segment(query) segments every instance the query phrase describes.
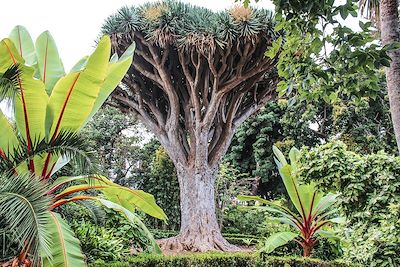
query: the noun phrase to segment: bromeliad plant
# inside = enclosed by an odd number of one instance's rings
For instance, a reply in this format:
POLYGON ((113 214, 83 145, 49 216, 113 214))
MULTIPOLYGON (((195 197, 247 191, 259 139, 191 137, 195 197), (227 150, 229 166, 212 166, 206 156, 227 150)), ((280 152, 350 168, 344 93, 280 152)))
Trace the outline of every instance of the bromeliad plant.
POLYGON ((3 233, 15 240, 20 249, 19 256, 11 260, 13 267, 23 263, 29 266, 85 266, 85 261, 77 240, 68 225, 56 211, 56 208, 69 202, 86 200, 95 201, 107 207, 121 212, 153 241, 153 251, 160 251, 151 234, 134 213, 136 208, 158 219, 166 220, 165 214, 155 201, 153 196, 140 190, 134 190, 120 186, 102 176, 94 175, 56 178, 55 173, 70 161, 74 160, 84 167, 90 165, 90 161, 82 146, 82 141, 77 133, 98 110, 126 73, 133 60, 134 44, 130 46, 120 58, 116 54, 110 58, 111 44, 108 35, 101 38, 93 54, 80 60, 69 73, 65 72, 54 41, 49 32, 42 33, 34 45, 28 32, 23 26, 17 26, 8 37, 0 42, 0 101, 5 100, 9 102, 13 115, 11 119, 6 117, 0 110, 0 177, 2 182, 0 188, 0 222, 3 233), (96 192, 89 195, 84 192, 95 188, 96 192))
POLYGON ((299 152, 296 148, 292 148, 289 153, 290 165, 286 160, 283 154, 278 148, 274 146, 273 150, 276 157, 275 160, 289 197, 296 211, 293 211, 289 208, 256 196, 239 196, 239 199, 245 201, 257 201, 266 205, 265 209, 280 216, 273 219, 285 224, 292 226, 297 232, 280 232, 272 235, 265 241, 265 246, 262 250, 268 254, 278 247, 282 246, 293 240, 300 244, 303 249, 303 253, 304 257, 309 257, 315 244, 322 238, 329 238, 338 239, 330 228, 333 223, 338 223, 343 222, 343 218, 339 217, 333 217, 339 212, 334 206, 336 202, 337 195, 330 193, 326 195, 317 191, 314 184, 300 184, 297 179, 296 174, 298 166, 299 152))

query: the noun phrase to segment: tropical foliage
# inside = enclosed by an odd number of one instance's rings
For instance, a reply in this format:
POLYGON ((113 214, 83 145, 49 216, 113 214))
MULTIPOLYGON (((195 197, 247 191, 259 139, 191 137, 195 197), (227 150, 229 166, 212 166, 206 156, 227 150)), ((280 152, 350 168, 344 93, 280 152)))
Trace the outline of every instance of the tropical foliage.
POLYGON ((347 259, 364 264, 376 264, 373 266, 392 266, 400 263, 399 231, 400 227, 400 186, 398 175, 400 168, 400 159, 382 152, 375 154, 358 154, 348 150, 346 145, 341 142, 333 142, 310 149, 304 148, 302 152, 300 172, 303 179, 307 181, 314 181, 321 189, 332 190, 341 192, 338 201, 349 222, 345 235, 349 239, 348 243, 352 244, 346 249, 347 259))
POLYGON ((300 184, 297 179, 296 174, 298 168, 299 152, 296 148, 292 148, 289 154, 290 165, 286 160, 283 154, 278 148, 274 146, 275 159, 281 176, 291 202, 297 211, 293 212, 288 208, 275 202, 268 201, 259 197, 251 196, 240 196, 239 200, 255 200, 268 206, 267 210, 271 211, 281 216, 276 218, 276 220, 289 225, 296 229, 296 233, 290 231, 277 233, 268 238, 263 249, 266 253, 270 253, 276 248, 285 244, 292 240, 294 240, 302 246, 304 256, 309 257, 313 248, 318 240, 325 237, 334 237, 334 232, 328 231, 327 227, 335 223, 341 222, 343 219, 335 216, 338 210, 333 208, 336 201, 337 195, 331 194, 324 195, 323 193, 317 191, 314 184, 300 184))
MULTIPOLYGON (((1 128, 0 155, 0 168, 4 182, 1 190, 0 213, 5 233, 10 235, 17 241, 20 252, 14 262, 48 266, 85 266, 84 258, 79 246, 79 241, 74 236, 69 226, 55 210, 60 206, 73 201, 91 200, 122 213, 133 223, 148 232, 148 237, 152 239, 151 234, 133 212, 137 208, 160 219, 166 219, 164 212, 156 204, 153 196, 142 191, 122 187, 101 176, 91 175, 68 177, 56 177, 55 173, 72 159, 84 168, 90 165, 90 159, 83 150, 82 143, 77 133, 98 110, 111 92, 123 77, 131 63, 134 49, 134 44, 119 58, 116 54, 110 58, 111 45, 109 37, 105 36, 101 39, 92 55, 81 60, 66 75, 54 41, 49 32, 41 33, 34 46, 30 36, 24 27, 18 25, 7 38, 0 42, 0 71, 3 80, 8 79, 0 90, 2 98, 8 100, 13 113, 12 120, 0 113, 1 128), (101 195, 86 195, 81 193, 95 188, 101 195), (17 211, 14 216, 9 216, 10 210, 17 211), (39 185, 26 186, 35 182, 39 185)), ((153 247, 156 252, 158 247, 153 240, 153 247)))

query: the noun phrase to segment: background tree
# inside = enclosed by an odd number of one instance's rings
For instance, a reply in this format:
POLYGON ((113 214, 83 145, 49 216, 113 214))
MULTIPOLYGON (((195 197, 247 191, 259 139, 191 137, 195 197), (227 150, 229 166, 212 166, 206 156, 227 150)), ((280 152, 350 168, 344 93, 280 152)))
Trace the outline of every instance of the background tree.
POLYGON ((277 35, 274 31, 270 12, 237 7, 225 12, 214 13, 207 9, 171 1, 148 4, 138 8, 123 8, 116 14, 108 18, 103 27, 102 32, 112 35, 113 49, 120 54, 131 41, 136 41, 135 60, 122 84, 114 93, 113 99, 121 108, 134 114, 155 134, 175 165, 180 186, 181 206, 181 227, 179 236, 160 242, 165 249, 200 251, 215 250, 237 250, 225 240, 220 233, 215 212, 214 188, 219 162, 227 150, 234 133, 238 126, 275 96, 276 86, 278 78, 275 68, 277 57, 265 57, 264 52, 270 48, 277 35))
POLYGON ((114 182, 121 184, 131 176, 131 171, 138 163, 140 151, 140 143, 143 139, 138 132, 140 127, 134 118, 123 113, 118 109, 106 105, 100 109, 98 113, 89 121, 87 126, 82 130, 81 134, 84 138, 87 147, 87 151, 95 151, 94 155, 98 162, 98 167, 99 172, 109 177, 114 179, 114 182))
MULTIPOLYGON (((389 98, 391 114, 398 148, 400 152, 400 49, 395 49, 389 52, 391 62, 386 69, 386 74, 387 86, 389 98)), ((399 25, 398 4, 398 0, 380 0, 380 16, 381 36, 383 45, 388 46, 393 46, 400 41, 399 25)))
POLYGON ((148 192, 154 195, 159 205, 165 210, 168 217, 169 218, 168 225, 162 222, 148 218, 148 223, 146 224, 159 229, 179 230, 180 223, 179 187, 175 169, 173 162, 171 161, 163 147, 157 142, 158 147, 152 154, 147 148, 155 142, 153 141, 146 145, 143 149, 143 154, 147 154, 151 156, 150 161, 152 163, 147 166, 147 171, 141 175, 136 176, 135 180, 139 188, 148 192))
POLYGON ((387 88, 389 97, 391 114, 398 148, 400 151, 400 91, 399 87, 400 77, 400 49, 398 49, 398 43, 400 40, 399 26, 398 4, 399 4, 397 0, 360 0, 359 5, 361 13, 374 22, 380 31, 383 45, 393 48, 389 53, 391 59, 391 63, 386 69, 387 88))
POLYGON ((260 179, 257 194, 269 199, 285 194, 284 188, 276 168, 273 163, 272 145, 275 144, 285 151, 295 145, 299 147, 306 146, 312 147, 316 145, 328 142, 333 139, 340 140, 346 144, 350 150, 363 154, 374 153, 384 149, 387 153, 397 153, 397 149, 391 121, 387 93, 385 89, 384 76, 378 73, 382 78, 382 87, 375 97, 369 97, 340 99, 334 103, 301 101, 292 102, 282 98, 276 102, 269 102, 257 115, 250 118, 240 127, 235 134, 230 147, 223 160, 234 166, 238 171, 260 179))

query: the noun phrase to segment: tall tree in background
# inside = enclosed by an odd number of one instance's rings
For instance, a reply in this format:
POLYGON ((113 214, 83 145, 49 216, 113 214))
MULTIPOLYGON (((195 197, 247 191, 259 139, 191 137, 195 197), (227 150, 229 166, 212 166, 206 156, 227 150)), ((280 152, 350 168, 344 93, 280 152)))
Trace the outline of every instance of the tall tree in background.
MULTIPOLYGON (((388 95, 389 95, 390 108, 397 144, 397 145, 400 152, 400 49, 395 49, 389 52, 389 56, 391 57, 391 61, 390 66, 386 68, 386 75, 388 95)), ((398 2, 397 0, 380 0, 380 17, 381 37, 383 45, 391 46, 400 41, 399 25, 398 2)))
MULTIPOLYGON (((400 28, 398 9, 398 0, 360 0, 359 4, 360 10, 365 16, 373 21, 380 30, 382 43, 386 46, 392 46, 396 48, 397 44, 400 40, 399 26, 400 28)), ((391 59, 391 64, 386 69, 387 90, 389 98, 391 115, 396 138, 398 150, 400 151, 400 49, 394 49, 388 53, 391 59)))
POLYGON ((88 151, 97 151, 94 155, 99 163, 97 168, 100 172, 108 177, 113 178, 115 183, 122 184, 130 178, 132 169, 137 165, 140 158, 140 142, 143 141, 138 132, 141 127, 134 118, 123 113, 119 110, 113 107, 107 106, 103 106, 99 111, 88 123, 88 125, 82 130, 81 134, 85 139, 85 144, 88 151))
POLYGON ((145 5, 138 8, 123 8, 117 13, 108 18, 103 28, 103 32, 111 35, 114 51, 121 53, 131 41, 136 41, 135 61, 125 77, 122 84, 113 95, 113 99, 121 108, 137 116, 157 137, 175 165, 180 186, 181 216, 181 226, 180 233, 177 237, 159 241, 164 249, 197 251, 220 250, 227 251, 237 249, 222 237, 217 221, 215 210, 215 184, 219 162, 227 150, 236 129, 251 115, 256 112, 275 96, 278 77, 275 66, 277 61, 276 57, 265 57, 264 54, 278 37, 274 30, 270 12, 240 7, 236 7, 224 12, 214 13, 207 9, 172 1, 164 1, 145 5))

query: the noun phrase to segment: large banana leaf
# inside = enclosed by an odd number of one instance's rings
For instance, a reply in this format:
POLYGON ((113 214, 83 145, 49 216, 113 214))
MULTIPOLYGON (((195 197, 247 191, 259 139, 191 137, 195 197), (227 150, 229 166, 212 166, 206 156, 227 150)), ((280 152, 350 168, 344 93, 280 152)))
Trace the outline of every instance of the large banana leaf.
POLYGON ((286 189, 291 201, 299 213, 303 216, 305 216, 305 212, 304 208, 301 203, 299 190, 297 186, 298 185, 297 181, 292 175, 292 169, 290 165, 286 164, 279 169, 279 172, 281 176, 284 183, 286 189))
POLYGON ((94 181, 98 180, 103 182, 103 184, 107 184, 112 183, 111 181, 104 177, 99 175, 82 175, 80 176, 63 176, 56 179, 52 184, 50 188, 49 193, 53 193, 62 186, 68 183, 75 181, 81 181, 86 182, 94 185, 94 181))
POLYGON ((75 236, 68 224, 63 220, 59 214, 52 212, 51 211, 49 217, 50 222, 47 226, 47 230, 51 237, 51 257, 43 257, 43 267, 79 267, 86 266, 85 259, 80 247, 80 242, 75 236))
POLYGON ((278 169, 279 169, 285 165, 287 165, 288 164, 285 158, 285 157, 281 151, 275 146, 273 146, 273 151, 276 158, 275 159, 276 165, 277 163, 278 169))
POLYGON ((141 190, 134 190, 121 186, 115 185, 100 189, 106 197, 109 200, 122 206, 132 212, 133 212, 136 207, 148 214, 156 218, 163 220, 167 220, 167 217, 163 210, 157 205, 154 196, 141 190))
POLYGON ((281 215, 283 216, 291 222, 290 225, 292 225, 297 228, 301 228, 300 225, 302 224, 302 220, 294 213, 289 209, 285 207, 271 201, 262 198, 257 196, 250 196, 240 195, 242 196, 238 196, 238 199, 242 201, 257 201, 261 203, 268 205, 266 206, 260 207, 270 212, 276 213, 281 215))
POLYGON ((261 249, 267 253, 271 253, 273 251, 277 248, 286 244, 296 238, 298 235, 297 233, 289 232, 281 232, 271 235, 265 242, 265 246, 261 249))
POLYGON ((44 127, 48 97, 44 89, 44 84, 40 80, 34 79, 34 69, 30 67, 22 66, 21 75, 21 83, 20 94, 18 94, 15 100, 15 120, 19 131, 27 142, 37 142, 44 138, 45 133, 45 129, 44 127))
POLYGON ((34 79, 34 68, 23 65, 24 61, 20 55, 12 41, 9 39, 5 39, 1 42, 0 49, 0 72, 11 65, 19 64, 21 70, 18 79, 19 88, 20 92, 16 97, 14 105, 15 109, 15 120, 19 131, 28 144, 28 151, 31 149, 32 143, 44 137, 44 124, 46 111, 46 107, 48 99, 44 89, 44 85, 40 80, 34 79))
POLYGON ((0 131, 0 156, 5 157, 9 157, 14 151, 18 144, 18 140, 11 125, 8 120, 2 112, 0 109, 0 126, 1 124, 0 131))
POLYGON ((296 149, 292 148, 289 154, 290 158, 290 164, 287 163, 281 151, 274 146, 274 152, 276 156, 279 160, 278 168, 286 189, 291 200, 297 210, 306 221, 310 217, 313 212, 318 205, 319 202, 323 195, 322 193, 317 192, 314 184, 300 185, 299 184, 295 174, 295 172, 297 169, 297 163, 300 152, 296 149))
POLYGON ((29 33, 25 27, 18 25, 11 32, 9 36, 10 39, 12 40, 19 52, 19 55, 24 59, 26 64, 30 66, 32 66, 36 64, 37 63, 37 59, 34 45, 31 37, 29 33))
POLYGON ((6 38, 0 42, 0 73, 3 73, 9 68, 13 65, 19 64, 23 64, 24 61, 22 57, 20 56, 18 51, 13 43, 10 39, 6 38))
POLYGON ((61 129, 71 131, 75 131, 81 128, 91 112, 100 90, 101 85, 106 77, 111 46, 109 37, 105 36, 100 41, 95 51, 89 58, 85 68, 79 72, 73 72, 60 79, 55 86, 50 97, 47 111, 46 126, 48 133, 48 139, 51 140, 55 138, 61 129))
POLYGON ((41 79, 45 85, 46 92, 50 95, 56 83, 59 79, 65 75, 64 68, 58 52, 57 47, 53 38, 49 32, 45 31, 38 37, 35 44, 36 48, 36 52, 38 59, 38 67, 40 74, 41 79))
POLYGON ((314 212, 324 194, 316 190, 315 184, 311 183, 311 184, 302 185, 298 186, 298 190, 300 198, 300 202, 304 210, 307 217, 309 219, 314 212))
POLYGON ((157 205, 154 196, 141 190, 136 190, 124 187, 114 183, 105 177, 92 175, 92 176, 61 177, 60 176, 52 185, 48 193, 54 193, 60 187, 73 181, 82 181, 86 184, 67 188, 58 195, 67 196, 71 193, 89 189, 97 189, 104 194, 104 195, 108 200, 120 205, 128 210, 132 212, 137 208, 149 215, 162 220, 167 220, 167 217, 163 210, 157 205))
POLYGON ((328 193, 327 195, 321 198, 316 207, 313 213, 313 217, 317 216, 331 207, 336 203, 336 200, 338 196, 338 194, 336 194, 328 193))
POLYGON ((150 252, 153 252, 157 254, 162 254, 162 252, 160 248, 156 242, 153 236, 148 229, 138 217, 132 212, 120 205, 110 201, 103 199, 98 198, 97 200, 106 207, 112 209, 121 213, 133 224, 137 226, 148 239, 151 243, 151 247, 149 248, 150 252))
POLYGON ((135 47, 135 43, 132 43, 124 53, 119 60, 115 61, 116 60, 111 59, 110 64, 108 70, 107 77, 104 82, 100 89, 99 94, 96 100, 93 108, 87 120, 87 121, 94 116, 95 113, 97 112, 108 97, 117 86, 122 79, 132 63, 135 47))

